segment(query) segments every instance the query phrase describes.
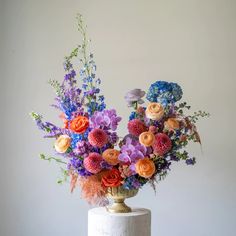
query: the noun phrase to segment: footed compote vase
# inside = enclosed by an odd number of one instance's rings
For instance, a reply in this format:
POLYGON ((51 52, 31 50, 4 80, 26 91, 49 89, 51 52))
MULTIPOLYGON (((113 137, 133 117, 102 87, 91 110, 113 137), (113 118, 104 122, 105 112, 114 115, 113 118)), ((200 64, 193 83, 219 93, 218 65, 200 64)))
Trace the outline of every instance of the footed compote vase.
POLYGON ((131 190, 123 188, 124 187, 121 186, 117 187, 108 187, 107 191, 107 195, 108 197, 113 199, 113 203, 112 205, 107 207, 107 210, 112 213, 127 213, 132 212, 131 208, 124 203, 125 199, 128 198, 134 197, 138 193, 138 189, 131 189, 131 190))

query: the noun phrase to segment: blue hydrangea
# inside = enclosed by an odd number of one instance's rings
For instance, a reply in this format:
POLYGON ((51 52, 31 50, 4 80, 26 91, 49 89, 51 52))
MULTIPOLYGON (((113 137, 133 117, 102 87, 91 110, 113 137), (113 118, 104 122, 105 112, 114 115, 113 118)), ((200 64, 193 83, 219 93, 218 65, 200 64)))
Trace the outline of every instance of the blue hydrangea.
POLYGON ((89 130, 88 129, 85 133, 81 134, 72 133, 71 136, 71 145, 72 149, 75 149, 76 148, 76 144, 80 141, 86 140, 88 137, 89 130))
POLYGON ((173 97, 175 101, 179 101, 182 97, 183 93, 181 87, 176 83, 169 83, 171 84, 172 92, 173 97))
POLYGON ((140 181, 135 177, 137 176, 133 175, 129 177, 128 176, 125 180, 125 184, 124 182, 123 187, 126 189, 138 189, 144 184, 140 183, 140 181))
POLYGON ((181 87, 176 83, 169 83, 165 81, 156 81, 155 83, 151 84, 151 85, 147 93, 147 94, 146 98, 151 102, 158 102, 165 106, 170 103, 174 103, 178 101, 182 98, 183 93, 181 87))
POLYGON ((129 117, 129 121, 135 119, 136 117, 136 112, 133 111, 133 113, 132 111, 129 117))

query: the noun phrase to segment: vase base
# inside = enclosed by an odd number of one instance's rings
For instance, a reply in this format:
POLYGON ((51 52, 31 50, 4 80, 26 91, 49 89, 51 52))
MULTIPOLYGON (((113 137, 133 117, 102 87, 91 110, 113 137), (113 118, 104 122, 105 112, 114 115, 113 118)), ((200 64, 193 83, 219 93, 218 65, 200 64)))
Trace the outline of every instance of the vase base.
POLYGON ((124 203, 113 203, 111 206, 107 207, 107 211, 111 213, 127 213, 132 212, 132 209, 129 207, 123 202, 124 203))

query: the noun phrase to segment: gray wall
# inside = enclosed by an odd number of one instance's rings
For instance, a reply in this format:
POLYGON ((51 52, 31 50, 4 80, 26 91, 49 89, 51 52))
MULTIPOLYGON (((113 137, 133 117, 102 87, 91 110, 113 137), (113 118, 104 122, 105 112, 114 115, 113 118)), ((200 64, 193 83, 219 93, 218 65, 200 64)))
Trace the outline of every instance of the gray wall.
POLYGON ((66 0, 62 1, 44 0, 39 1, 31 0, 1 0, 0 10, 1 70, 1 100, 1 147, 0 182, 1 186, 0 203, 0 236, 43 236, 86 235, 88 204, 82 200, 78 189, 72 196, 67 185, 59 186, 55 182, 60 173, 56 165, 41 161, 38 157, 39 152, 53 153, 51 140, 41 139, 42 132, 38 131, 29 117, 27 112, 34 110, 39 112, 52 121, 57 119, 58 113, 49 107, 53 100, 54 95, 47 82, 50 78, 62 80, 63 76, 62 59, 81 39, 76 31, 75 14, 80 11, 86 19, 92 41, 92 47, 98 67, 98 74, 103 80, 103 90, 109 107, 113 107, 124 117, 120 133, 124 134, 129 111, 122 96, 127 90, 137 87, 147 89, 150 83, 156 80, 176 81, 184 88, 184 99, 192 105, 193 110, 204 109, 212 114, 211 119, 198 122, 203 144, 202 149, 197 145, 193 145, 188 149, 198 157, 196 167, 188 167, 182 164, 175 165, 166 180, 159 184, 156 197, 150 187, 145 187, 136 198, 129 200, 130 205, 144 207, 152 209, 152 228, 153 236, 234 236, 236 231, 235 218, 236 203, 235 140, 235 113, 236 39, 236 0, 228 0, 128 0, 110 1, 66 0))

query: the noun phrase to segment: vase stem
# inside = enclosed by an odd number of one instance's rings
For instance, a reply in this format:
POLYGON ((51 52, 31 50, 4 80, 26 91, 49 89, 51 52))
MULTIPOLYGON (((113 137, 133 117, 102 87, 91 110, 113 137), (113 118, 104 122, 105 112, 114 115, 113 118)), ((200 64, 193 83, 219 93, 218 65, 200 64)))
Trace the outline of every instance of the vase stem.
POLYGON ((131 208, 126 205, 124 201, 126 199, 114 199, 114 203, 109 207, 108 206, 108 211, 112 213, 127 213, 132 211, 131 208))
POLYGON ((113 199, 113 204, 107 208, 108 211, 112 213, 127 213, 132 212, 131 208, 126 205, 124 201, 125 201, 126 198, 128 198, 132 197, 136 195, 138 191, 137 189, 133 189, 131 190, 125 189, 121 186, 117 187, 112 187, 108 188, 107 192, 107 196, 113 199))

